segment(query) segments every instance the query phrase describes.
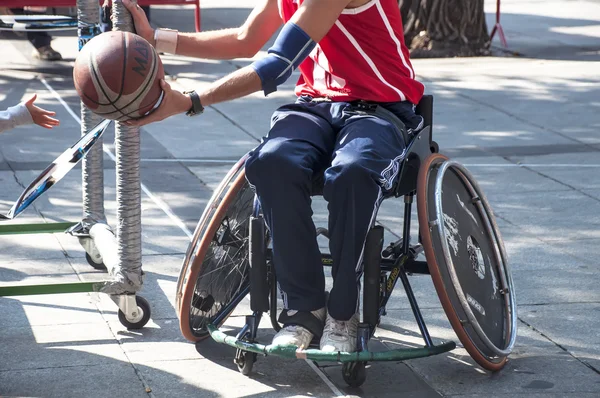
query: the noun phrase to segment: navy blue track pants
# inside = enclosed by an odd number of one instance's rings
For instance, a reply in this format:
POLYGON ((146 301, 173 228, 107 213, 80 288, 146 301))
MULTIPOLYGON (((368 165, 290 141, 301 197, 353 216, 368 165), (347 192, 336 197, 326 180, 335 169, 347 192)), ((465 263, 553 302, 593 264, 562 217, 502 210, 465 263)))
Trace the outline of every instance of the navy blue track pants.
MULTIPOLYGON (((406 146, 403 136, 396 126, 382 118, 358 112, 354 104, 342 102, 315 102, 309 97, 300 97, 296 103, 282 106, 273 114, 270 132, 260 145, 252 151, 246 163, 246 175, 249 182, 255 189, 272 236, 273 256, 277 278, 286 309, 310 311, 325 307, 325 277, 312 216, 311 199, 314 178, 324 173, 323 197, 328 203, 329 218, 330 250, 333 261, 332 274, 334 282, 327 305, 329 313, 336 320, 348 320, 357 311, 362 270, 363 247, 368 231, 373 224, 380 204, 384 197, 393 187, 406 146)), ((399 117, 408 129, 416 129, 423 119, 416 115, 412 103, 386 103, 384 107, 399 117)))

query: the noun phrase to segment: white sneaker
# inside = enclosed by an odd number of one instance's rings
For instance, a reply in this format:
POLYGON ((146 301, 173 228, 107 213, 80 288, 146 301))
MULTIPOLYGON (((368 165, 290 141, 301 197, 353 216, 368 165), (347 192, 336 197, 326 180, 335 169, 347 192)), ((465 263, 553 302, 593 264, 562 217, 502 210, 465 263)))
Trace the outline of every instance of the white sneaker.
POLYGON ((328 352, 352 352, 356 351, 357 331, 359 320, 358 314, 354 314, 350 320, 346 321, 340 321, 333 319, 328 313, 323 334, 320 341, 320 350, 328 352))
MULTIPOLYGON (((308 348, 314 336, 308 329, 298 325, 292 325, 282 328, 274 337, 271 345, 287 345, 296 346, 300 349, 304 349, 308 348)), ((310 312, 322 322, 324 321, 326 314, 326 309, 324 306, 323 308, 310 312)), ((293 316, 296 311, 294 310, 287 310, 289 316, 293 316)))

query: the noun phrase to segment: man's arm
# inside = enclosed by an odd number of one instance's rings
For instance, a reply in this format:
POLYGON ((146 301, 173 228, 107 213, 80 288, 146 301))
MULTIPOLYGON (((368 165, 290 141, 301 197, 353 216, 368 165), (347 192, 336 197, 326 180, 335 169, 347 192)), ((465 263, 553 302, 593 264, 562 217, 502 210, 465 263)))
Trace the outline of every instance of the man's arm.
MULTIPOLYGON (((248 58, 252 57, 260 50, 282 23, 278 10, 277 0, 261 0, 255 7, 242 26, 235 28, 211 31, 190 33, 176 32, 176 47, 175 54, 208 59, 221 59, 248 58)), ((127 7, 133 17, 137 33, 155 46, 155 31, 150 25, 143 10, 138 6, 134 5, 130 0, 123 0, 123 4, 127 7)))
MULTIPOLYGON (((296 67, 308 56, 299 52, 292 65, 290 60, 286 59, 282 62, 290 63, 290 67, 273 77, 267 75, 273 64, 260 60, 251 65, 238 70, 215 82, 199 93, 202 105, 206 106, 242 97, 258 91, 263 90, 267 93, 273 91, 273 85, 281 84, 291 72, 292 67, 296 67)), ((276 49, 286 47, 291 41, 280 35, 293 31, 297 33, 298 27, 307 39, 317 43, 327 34, 345 7, 349 4, 351 0, 305 0, 289 22, 282 30, 274 45, 276 49)), ((192 107, 192 101, 188 96, 171 89, 167 83, 163 81, 162 86, 165 91, 165 103, 158 108, 154 113, 144 118, 127 122, 132 125, 142 125, 161 120, 173 115, 185 112, 192 107)), ((275 50, 269 59, 278 58, 284 58, 275 50)))
POLYGON ((255 7, 241 27, 210 32, 190 33, 178 33, 176 54, 194 57, 217 59, 251 58, 260 50, 282 24, 279 14, 277 0, 261 0, 255 7))

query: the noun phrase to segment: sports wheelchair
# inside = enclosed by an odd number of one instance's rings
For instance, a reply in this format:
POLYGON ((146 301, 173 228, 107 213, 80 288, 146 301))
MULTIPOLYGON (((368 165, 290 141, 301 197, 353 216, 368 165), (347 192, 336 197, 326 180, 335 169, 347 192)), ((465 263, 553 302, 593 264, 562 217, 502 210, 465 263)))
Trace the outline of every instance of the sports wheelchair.
MULTIPOLYGON (((391 196, 404 197, 403 237, 383 249, 384 233, 382 226, 374 225, 368 233, 364 249, 362 320, 358 327, 357 352, 321 352, 315 340, 306 351, 294 347, 259 344, 257 338, 258 327, 263 313, 269 313, 272 326, 277 332, 281 327, 277 320, 277 284, 269 236, 257 198, 245 178, 244 165, 248 154, 233 166, 214 193, 200 219, 186 254, 177 283, 176 307, 182 333, 189 341, 198 342, 208 337, 236 348, 235 362, 242 374, 249 374, 259 354, 323 361, 341 362, 344 381, 354 388, 360 386, 366 379, 365 363, 375 361, 394 361, 434 355, 453 350, 457 345, 452 341, 434 345, 415 298, 407 274, 430 274, 442 306, 458 338, 472 358, 484 368, 493 371, 502 369, 515 343, 517 325, 514 288, 504 246, 492 211, 482 191, 469 171, 460 164, 438 153, 438 145, 431 139, 433 96, 425 95, 416 110, 425 119, 425 127, 413 135, 400 169, 397 186, 391 196), (368 351, 368 343, 374 334, 398 280, 402 283, 425 344, 419 348, 408 348, 379 352, 368 351), (252 315, 246 316, 246 323, 235 337, 218 330, 248 293, 252 315), (417 199, 419 234, 418 243, 410 244, 411 211, 415 194, 417 199), (416 260, 422 252, 427 261, 416 260)), ((322 253, 323 266, 332 266, 331 255, 322 253)), ((318 228, 317 233, 327 236, 327 229, 318 228)), ((316 189, 312 196, 321 193, 316 189)))

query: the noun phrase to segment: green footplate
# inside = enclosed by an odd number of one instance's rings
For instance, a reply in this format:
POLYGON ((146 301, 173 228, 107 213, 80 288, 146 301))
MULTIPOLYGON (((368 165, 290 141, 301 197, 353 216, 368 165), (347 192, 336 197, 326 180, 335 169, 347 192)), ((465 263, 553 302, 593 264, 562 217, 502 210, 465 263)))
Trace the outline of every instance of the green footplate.
POLYGON ((282 346, 264 345, 256 343, 250 343, 239 340, 222 332, 213 323, 206 326, 212 339, 219 343, 222 343, 238 349, 263 355, 274 355, 286 358, 290 358, 307 359, 317 361, 358 362, 391 361, 405 360, 430 356, 439 354, 453 350, 457 345, 453 342, 448 342, 430 347, 398 349, 381 352, 373 352, 367 351, 347 353, 349 352, 325 352, 316 349, 300 350, 293 346, 282 346))

